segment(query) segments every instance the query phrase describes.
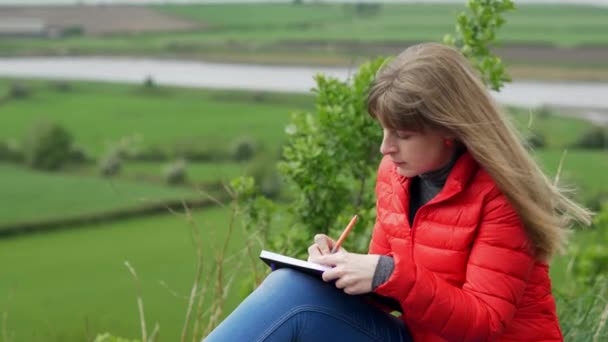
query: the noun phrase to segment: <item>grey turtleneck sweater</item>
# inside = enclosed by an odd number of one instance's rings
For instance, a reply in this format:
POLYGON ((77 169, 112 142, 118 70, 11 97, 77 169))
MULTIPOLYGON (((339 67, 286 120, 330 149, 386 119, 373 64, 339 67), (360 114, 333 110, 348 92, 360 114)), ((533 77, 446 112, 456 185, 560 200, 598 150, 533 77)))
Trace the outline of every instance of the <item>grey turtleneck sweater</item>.
MULTIPOLYGON (((415 216, 418 209, 422 206, 427 203, 439 193, 445 184, 449 174, 457 160, 463 152, 457 150, 453 157, 448 164, 439 169, 425 173, 410 179, 410 201, 408 217, 410 223, 410 227, 413 225, 415 216)), ((392 257, 383 255, 379 260, 372 281, 372 291, 389 279, 394 269, 394 261, 392 257)))

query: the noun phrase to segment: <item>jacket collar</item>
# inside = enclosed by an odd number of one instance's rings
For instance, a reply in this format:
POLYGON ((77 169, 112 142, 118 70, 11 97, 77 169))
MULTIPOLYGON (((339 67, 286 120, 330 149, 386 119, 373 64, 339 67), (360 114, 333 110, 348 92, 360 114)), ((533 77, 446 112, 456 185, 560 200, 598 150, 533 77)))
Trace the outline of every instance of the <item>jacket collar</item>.
MULTIPOLYGON (((468 150, 462 153, 451 170, 442 189, 429 203, 436 203, 447 199, 457 194, 463 190, 472 179, 479 167, 479 166, 468 150)), ((399 175, 396 169, 396 165, 393 168, 393 183, 401 188, 406 198, 409 198, 409 178, 399 175)))

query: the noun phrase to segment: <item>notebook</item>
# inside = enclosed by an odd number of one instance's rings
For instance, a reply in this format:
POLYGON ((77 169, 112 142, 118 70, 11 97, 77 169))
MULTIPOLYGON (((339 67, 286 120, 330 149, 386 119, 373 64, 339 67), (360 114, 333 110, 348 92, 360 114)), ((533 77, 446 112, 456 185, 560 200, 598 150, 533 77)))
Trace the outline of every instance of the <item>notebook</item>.
MULTIPOLYGON (((264 250, 262 250, 259 257, 263 261, 274 271, 280 268, 290 268, 316 277, 321 279, 323 272, 331 269, 331 267, 318 264, 298 259, 264 250)), ((370 293, 362 296, 368 297, 383 308, 387 308, 394 311, 403 312, 403 311, 399 303, 395 299, 374 293, 370 293)))

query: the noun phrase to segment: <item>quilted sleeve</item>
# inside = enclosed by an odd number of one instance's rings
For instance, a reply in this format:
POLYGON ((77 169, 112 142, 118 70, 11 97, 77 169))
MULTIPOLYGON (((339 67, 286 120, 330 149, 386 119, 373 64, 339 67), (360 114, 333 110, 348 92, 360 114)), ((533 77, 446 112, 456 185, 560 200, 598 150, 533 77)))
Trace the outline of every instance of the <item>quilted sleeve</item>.
POLYGON ((401 250, 405 253, 394 253, 395 269, 388 281, 378 287, 374 292, 397 299, 401 304, 409 321, 426 328, 448 340, 469 341, 482 341, 493 340, 500 336, 515 314, 518 303, 522 296, 535 261, 533 255, 532 245, 518 216, 506 199, 495 187, 488 196, 483 211, 482 220, 478 227, 478 234, 472 245, 466 272, 466 280, 462 288, 454 286, 422 267, 417 266, 412 257, 412 249, 407 239, 392 239, 390 243, 392 251, 401 250))

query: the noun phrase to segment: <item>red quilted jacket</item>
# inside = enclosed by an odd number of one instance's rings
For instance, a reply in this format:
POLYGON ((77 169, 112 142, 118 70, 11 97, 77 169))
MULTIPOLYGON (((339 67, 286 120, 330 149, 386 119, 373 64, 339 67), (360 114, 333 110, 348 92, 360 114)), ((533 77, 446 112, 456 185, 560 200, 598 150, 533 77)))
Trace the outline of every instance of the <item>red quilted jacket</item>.
POLYGON ((466 151, 458 160, 448 176, 445 186, 437 196, 418 210, 411 228, 407 218, 409 203, 409 180, 399 175, 390 158, 385 157, 380 164, 377 180, 377 219, 369 250, 370 254, 390 255, 394 259, 395 269, 388 281, 376 288, 376 293, 397 299, 405 311, 402 317, 416 342, 439 341, 562 341, 546 262, 535 261, 531 244, 516 213, 490 177, 466 151))

